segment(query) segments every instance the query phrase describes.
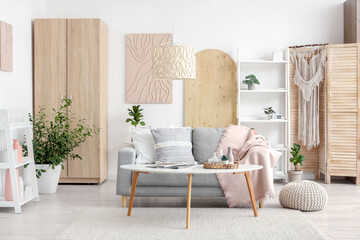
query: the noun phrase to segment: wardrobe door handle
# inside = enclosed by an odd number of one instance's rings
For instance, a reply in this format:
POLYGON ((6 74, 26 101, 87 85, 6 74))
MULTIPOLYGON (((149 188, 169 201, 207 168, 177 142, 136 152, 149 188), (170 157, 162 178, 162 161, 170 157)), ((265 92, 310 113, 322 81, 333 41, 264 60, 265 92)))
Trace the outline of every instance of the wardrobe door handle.
POLYGON ((61 98, 61 102, 63 102, 64 98, 64 94, 62 92, 61 98))
POLYGON ((70 94, 70 99, 72 102, 72 94, 70 94))

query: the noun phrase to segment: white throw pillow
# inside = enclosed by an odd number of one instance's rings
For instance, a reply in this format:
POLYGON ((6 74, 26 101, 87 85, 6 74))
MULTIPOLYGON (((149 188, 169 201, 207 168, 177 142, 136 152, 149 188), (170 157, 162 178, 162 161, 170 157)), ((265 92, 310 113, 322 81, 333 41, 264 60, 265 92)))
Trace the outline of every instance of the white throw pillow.
POLYGON ((155 145, 153 137, 149 128, 140 128, 136 127, 138 128, 129 128, 130 134, 133 140, 133 142, 137 155, 137 157, 135 163, 138 164, 142 164, 155 163, 155 154, 154 145, 155 145))

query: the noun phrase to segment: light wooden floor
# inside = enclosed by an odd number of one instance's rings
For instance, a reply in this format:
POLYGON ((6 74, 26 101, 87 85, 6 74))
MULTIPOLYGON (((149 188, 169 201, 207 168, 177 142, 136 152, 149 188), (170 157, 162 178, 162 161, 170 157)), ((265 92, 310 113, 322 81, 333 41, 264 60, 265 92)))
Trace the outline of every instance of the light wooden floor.
MULTIPOLYGON (((115 181, 111 180, 99 185, 60 185, 57 194, 49 196, 40 196, 40 203, 29 203, 22 208, 23 214, 14 214, 13 209, 0 208, 0 240, 39 239, 48 239, 60 230, 73 222, 80 213, 89 208, 94 207, 120 207, 122 197, 115 195, 115 181)), ((326 239, 360 239, 360 187, 344 180, 339 180, 329 185, 322 184, 326 189, 329 195, 329 203, 325 210, 318 212, 303 213, 310 220, 326 239)), ((135 198, 134 207, 186 207, 186 198, 135 198)), ((226 207, 226 201, 222 198, 205 199, 192 198, 192 207, 226 207)), ((278 195, 284 183, 276 183, 276 198, 265 202, 264 207, 279 207, 278 195)))

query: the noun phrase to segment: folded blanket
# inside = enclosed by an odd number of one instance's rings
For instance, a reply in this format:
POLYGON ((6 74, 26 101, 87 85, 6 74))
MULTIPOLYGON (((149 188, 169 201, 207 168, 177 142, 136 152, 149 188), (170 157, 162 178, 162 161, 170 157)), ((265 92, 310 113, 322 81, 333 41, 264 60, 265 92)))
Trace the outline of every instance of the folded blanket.
MULTIPOLYGON (((271 150, 269 144, 263 136, 254 134, 249 128, 242 126, 229 125, 224 132, 220 140, 217 150, 217 153, 221 148, 226 155, 229 147, 232 147, 234 159, 239 161, 240 164, 245 164, 262 165, 263 169, 250 172, 256 201, 261 201, 268 197, 274 197, 275 193, 273 179, 273 167, 281 155, 281 152, 271 150)), ((244 206, 248 206, 251 202, 245 178, 242 174, 221 173, 217 175, 220 184, 224 192, 229 207, 244 206)))

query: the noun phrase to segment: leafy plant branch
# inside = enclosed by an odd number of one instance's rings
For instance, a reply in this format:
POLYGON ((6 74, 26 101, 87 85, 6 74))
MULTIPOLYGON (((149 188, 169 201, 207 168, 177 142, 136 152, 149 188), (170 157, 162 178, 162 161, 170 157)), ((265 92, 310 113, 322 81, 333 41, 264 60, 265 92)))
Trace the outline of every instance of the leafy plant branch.
POLYGON ((246 80, 243 80, 243 83, 249 86, 253 86, 255 84, 260 84, 259 80, 258 80, 254 74, 251 74, 245 77, 246 80))
MULTIPOLYGON (((53 107, 51 116, 47 116, 45 112, 45 107, 41 107, 35 116, 28 115, 33 128, 33 141, 34 159, 36 164, 48 164, 53 169, 60 164, 64 170, 63 162, 68 159, 74 160, 77 159, 83 160, 81 156, 73 151, 75 148, 79 147, 81 143, 85 142, 87 138, 99 133, 100 129, 96 128, 95 126, 91 127, 88 126, 85 119, 77 119, 71 110, 72 99, 64 99, 58 110, 53 107)), ((46 170, 44 169, 36 169, 36 175, 39 179, 46 170)), ((25 142, 23 148, 26 156, 28 153, 28 149, 25 142)))
POLYGON ((264 112, 266 115, 275 114, 277 113, 271 108, 273 107, 266 107, 268 108, 263 108, 264 110, 264 112))
POLYGON ((128 109, 128 113, 131 118, 126 119, 127 124, 129 122, 134 126, 136 127, 139 123, 141 126, 145 126, 146 125, 144 121, 143 122, 144 117, 142 113, 143 109, 140 108, 140 105, 134 105, 133 104, 132 109, 128 109))
POLYGON ((292 162, 294 164, 296 172, 297 170, 298 172, 298 165, 299 163, 302 167, 303 165, 303 163, 301 162, 305 161, 305 157, 299 153, 301 152, 300 150, 301 146, 298 144, 294 143, 290 153, 291 153, 293 157, 291 159, 290 157, 290 162, 292 162))

